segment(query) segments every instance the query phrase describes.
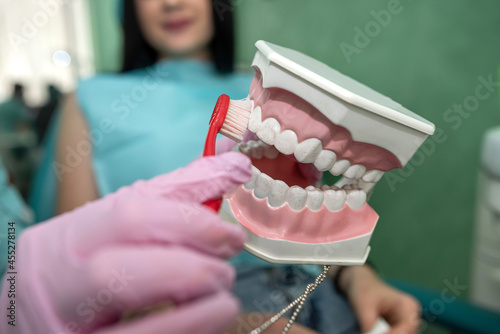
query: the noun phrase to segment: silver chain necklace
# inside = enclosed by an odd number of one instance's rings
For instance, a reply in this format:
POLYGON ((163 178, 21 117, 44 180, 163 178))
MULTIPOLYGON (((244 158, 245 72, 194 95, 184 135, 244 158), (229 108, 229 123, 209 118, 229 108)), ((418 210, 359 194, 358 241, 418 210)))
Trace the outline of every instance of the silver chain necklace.
POLYGON ((314 283, 308 284, 303 294, 301 295, 282 310, 264 323, 259 327, 251 331, 249 334, 258 334, 262 333, 267 329, 286 313, 291 309, 297 305, 293 313, 284 329, 283 328, 282 334, 286 334, 289 330, 295 321, 298 315, 302 309, 305 302, 309 294, 311 293, 324 281, 331 266, 323 266, 323 272, 316 278, 314 283))

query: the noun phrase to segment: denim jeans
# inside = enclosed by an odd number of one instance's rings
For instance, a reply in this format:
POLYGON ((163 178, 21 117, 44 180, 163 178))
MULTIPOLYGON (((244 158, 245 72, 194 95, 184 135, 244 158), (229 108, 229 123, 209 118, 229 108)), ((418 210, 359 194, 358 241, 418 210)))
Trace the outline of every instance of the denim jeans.
MULTIPOLYGON (((307 284, 314 282, 316 277, 305 271, 299 266, 279 266, 257 267, 236 265, 237 279, 234 292, 240 300, 243 310, 249 312, 270 313, 274 314, 280 311, 304 292, 307 284)), ((360 333, 359 325, 349 304, 343 296, 337 292, 332 282, 327 279, 307 298, 302 310, 297 318, 297 322, 322 334, 353 334, 360 333)), ((248 323, 240 323, 241 333, 248 333, 258 325, 263 319, 249 319, 248 323)), ((293 310, 286 314, 289 318, 293 310)))

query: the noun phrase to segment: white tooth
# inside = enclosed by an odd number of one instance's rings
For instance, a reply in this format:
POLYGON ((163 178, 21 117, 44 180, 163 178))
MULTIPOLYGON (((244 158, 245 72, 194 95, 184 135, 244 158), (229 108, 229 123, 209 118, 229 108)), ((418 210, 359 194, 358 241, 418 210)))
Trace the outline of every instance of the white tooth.
POLYGON ((287 194, 287 202, 290 208, 295 211, 299 211, 304 208, 307 198, 307 191, 302 188, 298 186, 293 186, 288 189, 287 194))
POLYGON ((359 190, 351 190, 353 191, 349 191, 346 198, 346 202, 349 207, 354 210, 358 210, 362 208, 366 202, 366 195, 363 191, 359 190))
POLYGON ((243 144, 245 145, 239 150, 243 153, 250 157, 254 156, 253 155, 253 152, 255 148, 255 141, 249 141, 243 144))
POLYGON ((330 170, 330 173, 334 175, 335 176, 337 176, 345 172, 350 166, 350 165, 349 161, 345 160, 338 160, 340 161, 336 161, 333 166, 330 170))
POLYGON ((347 183, 349 184, 344 184, 341 188, 345 190, 349 190, 354 189, 352 185, 353 184, 347 183))
POLYGON ((271 177, 264 173, 261 173, 257 178, 255 187, 254 191, 254 195, 258 198, 262 199, 266 197, 268 194, 271 184, 274 181, 271 177))
POLYGON ((253 154, 253 157, 257 159, 261 159, 263 156, 264 151, 263 148, 259 147, 254 150, 252 156, 253 154))
POLYGON ((382 172, 376 176, 373 182, 377 182, 383 177, 384 173, 385 172, 382 172))
POLYGON ((265 148, 262 144, 266 145, 263 143, 254 141, 253 143, 252 141, 251 150, 252 156, 257 159, 261 159, 263 156, 265 148))
POLYGON ((306 188, 307 193, 307 197, 306 206, 313 211, 318 211, 321 207, 323 203, 323 192, 316 188, 310 189, 310 187, 306 188))
POLYGON ((294 156, 299 162, 306 163, 310 163, 314 162, 317 157, 322 149, 322 144, 320 140, 315 138, 310 138, 298 144, 294 152, 294 156))
POLYGON ((251 113, 249 119, 248 128, 251 132, 256 133, 260 127, 262 123, 261 119, 262 119, 261 107, 256 107, 251 113))
POLYGON ((330 186, 325 184, 326 185, 323 185, 319 188, 324 191, 326 190, 330 190, 330 186))
POLYGON ((316 186, 310 185, 305 188, 306 191, 309 191, 314 190, 319 188, 314 187, 316 186))
POLYGON ((252 167, 252 175, 250 181, 249 181, 243 186, 247 189, 251 189, 255 188, 257 178, 261 173, 259 169, 253 166, 252 167))
POLYGON ((375 182, 376 178, 379 178, 379 180, 382 174, 383 176, 383 172, 378 170, 370 170, 368 171, 363 174, 362 179, 365 182, 375 182))
POLYGON ((365 174, 361 177, 362 181, 372 183, 376 175, 374 172, 374 170, 372 170, 365 172, 365 174))
POLYGON ((338 211, 342 209, 344 205, 346 197, 346 192, 343 190, 327 190, 323 192, 324 198, 324 202, 323 202, 326 208, 331 211, 338 211))
POLYGON ((298 142, 297 136, 296 135, 294 131, 290 130, 285 130, 277 136, 277 138, 275 144, 274 144, 277 150, 286 155, 288 155, 293 154, 297 146, 298 142))
POLYGON ((336 155, 333 151, 327 150, 322 150, 319 154, 314 163, 315 167, 320 171, 326 171, 332 168, 336 160, 336 155))
POLYGON ((342 176, 335 184, 338 188, 342 188, 345 185, 355 183, 358 181, 356 180, 349 179, 344 176, 342 176))
POLYGON ((360 165, 352 165, 343 173, 346 178, 354 179, 358 179, 362 177, 366 170, 366 169, 364 166, 360 165))
POLYGON ((268 202, 270 206, 274 207, 278 207, 284 204, 286 200, 287 194, 288 189, 289 189, 288 185, 284 182, 279 180, 276 180, 271 184, 268 196, 268 202))
POLYGON ((274 159, 278 157, 279 153, 279 151, 273 146, 267 145, 266 143, 267 146, 265 150, 264 151, 264 156, 269 159, 274 159))
POLYGON ((359 186, 359 190, 361 190, 366 194, 368 200, 369 197, 370 191, 371 193, 374 187, 375 187, 375 183, 373 182, 369 182, 359 181, 358 186, 359 186))
POLYGON ((246 143, 243 143, 239 144, 239 151, 244 154, 248 156, 249 156, 249 152, 251 151, 251 147, 246 143))
POLYGON ((274 145, 276 138, 280 131, 280 126, 277 120, 273 118, 267 118, 262 124, 258 130, 256 134, 261 140, 267 144, 272 145, 274 145))

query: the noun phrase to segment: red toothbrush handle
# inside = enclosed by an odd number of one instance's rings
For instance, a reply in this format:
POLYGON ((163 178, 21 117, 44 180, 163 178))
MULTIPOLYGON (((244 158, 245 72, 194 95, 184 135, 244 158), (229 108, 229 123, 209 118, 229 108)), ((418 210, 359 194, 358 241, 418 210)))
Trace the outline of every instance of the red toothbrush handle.
MULTIPOLYGON (((222 127, 226 117, 229 106, 230 99, 228 95, 222 94, 218 99, 211 118, 209 124, 209 129, 206 140, 204 149, 203 156, 211 156, 215 155, 216 137, 218 133, 222 127)), ((202 204, 212 209, 216 212, 218 212, 221 206, 222 198, 217 198, 206 201, 202 204)))
MULTIPOLYGON (((204 151, 203 156, 214 156, 215 154, 215 144, 216 138, 218 131, 213 127, 211 125, 208 133, 204 151)), ((216 212, 218 212, 220 208, 222 202, 222 198, 218 198, 214 199, 211 199, 203 203, 203 205, 212 209, 216 212)))
POLYGON ((222 202, 222 198, 218 198, 216 199, 212 199, 207 201, 203 203, 203 205, 212 209, 216 212, 218 212, 220 209, 222 202))

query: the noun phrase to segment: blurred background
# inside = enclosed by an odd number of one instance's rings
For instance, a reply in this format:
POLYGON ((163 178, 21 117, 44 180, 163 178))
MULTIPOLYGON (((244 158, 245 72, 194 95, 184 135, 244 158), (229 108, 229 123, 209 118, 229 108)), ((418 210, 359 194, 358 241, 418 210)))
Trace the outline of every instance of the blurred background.
MULTIPOLYGON (((410 282, 439 292, 455 283, 457 298, 473 298, 474 283, 491 290, 486 294, 500 293, 500 258, 482 256, 480 234, 490 237, 488 247, 500 244, 500 201, 500 197, 485 196, 492 202, 484 207, 491 213, 480 213, 486 187, 500 179, 491 169, 478 181, 481 165, 482 142, 486 132, 500 124, 499 98, 500 36, 500 2, 492 0, 477 1, 467 0, 420 1, 404 0, 341 1, 323 0, 307 1, 293 0, 235 0, 231 9, 235 13, 238 68, 248 72, 255 50, 254 43, 260 39, 298 50, 319 60, 388 96, 434 123, 437 130, 404 169, 387 173, 377 186, 370 203, 381 216, 372 243, 371 261, 384 277, 410 282), (482 233, 474 233, 481 219, 488 220, 482 233), (381 15, 392 6, 398 9, 388 16, 381 15), (487 274, 474 278, 478 270, 487 274), (476 264, 486 262, 486 269, 476 264)), ((32 1, 28 0, 1 0, 0 5, 0 103, 0 152, 12 178, 25 196, 29 196, 30 179, 43 149, 43 139, 46 127, 56 110, 62 94, 73 90, 79 79, 101 72, 116 72, 120 67, 121 34, 117 0, 32 1)), ((493 131, 491 144, 485 158, 499 156, 498 132, 493 131)), ((499 306, 487 301, 482 304, 492 309, 499 306)), ((500 251, 485 249, 485 253, 497 255, 500 251)))

